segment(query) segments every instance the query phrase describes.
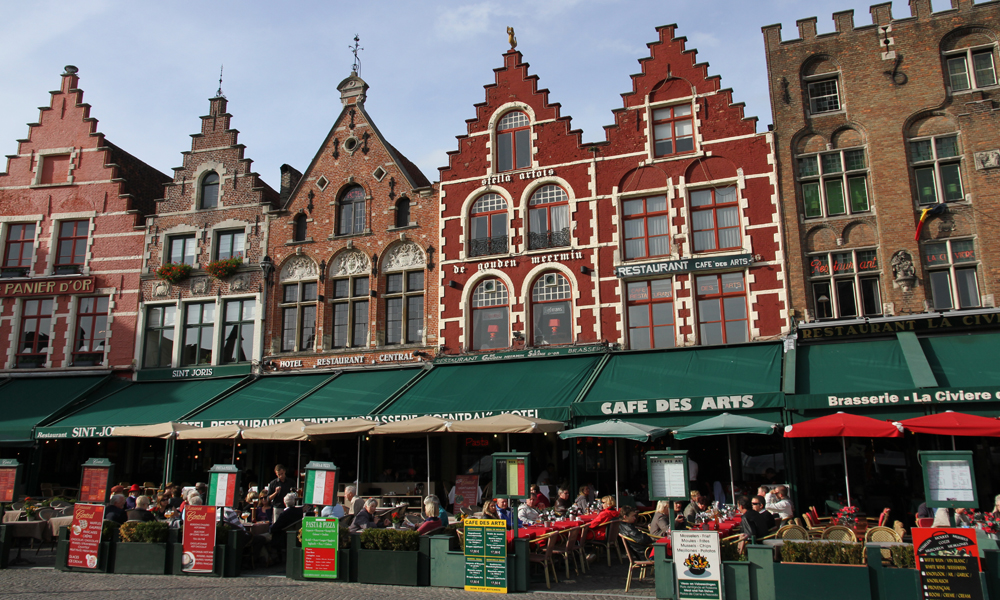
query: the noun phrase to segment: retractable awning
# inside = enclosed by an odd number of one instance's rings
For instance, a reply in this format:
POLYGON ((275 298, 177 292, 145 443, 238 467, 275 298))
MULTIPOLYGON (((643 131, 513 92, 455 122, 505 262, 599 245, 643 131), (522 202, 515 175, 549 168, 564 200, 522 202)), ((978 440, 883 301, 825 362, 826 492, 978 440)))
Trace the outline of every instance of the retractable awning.
POLYGON ((369 415, 414 379, 424 373, 423 368, 373 369, 343 372, 323 386, 275 416, 288 420, 301 419, 319 423, 346 418, 369 415))
POLYGON ((37 427, 35 435, 36 439, 105 437, 110 435, 114 427, 126 425, 147 425, 179 420, 186 415, 244 382, 245 377, 228 377, 225 378, 178 381, 134 382, 117 391, 81 406, 67 415, 44 427, 37 427))
POLYGON ((280 412, 333 378, 333 374, 313 374, 263 377, 187 417, 185 421, 199 421, 205 427, 234 424, 248 428, 268 426, 289 420, 273 418, 280 412))
POLYGON ((65 408, 89 394, 104 390, 108 393, 128 384, 126 382, 106 376, 84 376, 82 377, 51 377, 10 379, 0 386, 0 401, 3 405, 3 416, 0 420, 0 443, 24 443, 33 441, 32 431, 37 425, 57 416, 65 408))

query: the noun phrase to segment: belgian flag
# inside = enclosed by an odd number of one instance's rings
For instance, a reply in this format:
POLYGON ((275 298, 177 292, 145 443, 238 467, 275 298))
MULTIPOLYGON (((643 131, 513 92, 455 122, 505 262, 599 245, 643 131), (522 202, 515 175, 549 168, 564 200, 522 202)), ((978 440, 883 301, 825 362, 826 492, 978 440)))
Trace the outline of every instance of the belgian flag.
POLYGON ((926 208, 922 210, 916 229, 914 240, 919 241, 920 236, 925 220, 932 215, 939 215, 945 213, 947 209, 946 205, 942 203, 938 203, 933 208, 926 208))

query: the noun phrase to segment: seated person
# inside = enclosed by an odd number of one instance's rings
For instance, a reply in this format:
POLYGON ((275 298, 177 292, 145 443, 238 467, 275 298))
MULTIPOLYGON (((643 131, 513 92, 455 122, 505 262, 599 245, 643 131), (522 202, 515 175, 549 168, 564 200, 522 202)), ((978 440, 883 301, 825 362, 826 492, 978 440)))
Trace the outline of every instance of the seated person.
POLYGON ((576 506, 582 511, 586 511, 589 506, 589 502, 588 498, 589 490, 588 486, 585 485, 580 487, 578 491, 578 495, 575 501, 576 506))
POLYGON ((128 494, 126 498, 126 510, 131 510, 135 508, 136 504, 136 500, 138 496, 142 494, 143 490, 142 487, 137 484, 133 484, 129 489, 128 494))
POLYGON ((179 486, 173 487, 170 497, 170 506, 175 509, 179 509, 183 503, 182 494, 182 490, 179 486))
POLYGON ((529 497, 522 502, 518 508, 518 519, 524 523, 534 523, 540 520, 540 514, 536 507, 536 497, 529 495, 529 497))
POLYGON ((999 494, 995 496, 995 502, 994 511, 992 511, 992 514, 996 517, 1000 517, 1000 494, 999 494))
POLYGON ((668 501, 660 500, 657 504, 655 511, 652 516, 649 527, 649 535, 657 537, 663 537, 668 535, 670 531, 669 515, 669 510, 670 506, 668 501))
POLYGON ((497 508, 497 502, 491 499, 487 500, 483 507, 482 514, 482 519, 493 519, 500 520, 502 519, 498 513, 497 508))
POLYGON ((783 485, 778 485, 769 494, 765 495, 765 509, 774 514, 781 520, 790 519, 794 517, 794 509, 792 503, 788 497, 788 491, 787 487, 783 485))
MULTIPOLYGON (((686 518, 689 513, 693 515, 697 513, 697 499, 702 495, 697 489, 692 489, 689 494, 690 498, 690 502, 686 505, 683 512, 684 512, 686 518)), ((694 522, 692 517, 692 520, 689 522, 694 522)))
POLYGON ((156 516, 149 510, 150 500, 148 496, 140 495, 135 500, 135 508, 126 511, 128 521, 140 521, 144 522, 149 521, 157 521, 156 516))
POLYGON ((689 524, 694 524, 696 521, 698 513, 707 511, 709 506, 709 502, 707 497, 699 495, 694 502, 690 503, 684 510, 684 516, 689 524))
POLYGON ((765 508, 766 503, 763 496, 758 495, 751 498, 751 505, 753 510, 758 512, 761 517, 761 521, 765 528, 765 533, 774 528, 776 521, 775 516, 765 508))
POLYGON ((260 496, 258 505, 251 513, 251 522, 265 522, 270 523, 273 519, 273 509, 266 494, 260 496))
POLYGON ((625 540, 635 559, 641 559, 646 556, 654 542, 649 536, 641 531, 635 526, 636 516, 636 508, 629 506, 623 506, 620 512, 621 522, 619 526, 620 533, 631 539, 625 540))
POLYGON ((738 511, 742 515, 741 530, 740 553, 747 543, 751 543, 767 534, 766 524, 763 519, 763 516, 753 508, 751 499, 743 496, 737 501, 738 511))
POLYGON ((673 529, 678 531, 687 529, 687 520, 683 512, 684 508, 684 504, 681 500, 674 502, 674 510, 675 514, 674 518, 673 529))
POLYGON ((257 502, 258 498, 257 493, 252 491, 248 492, 244 500, 239 507, 241 512, 251 512, 255 506, 257 502))
POLYGON ((601 499, 603 508, 593 520, 588 523, 587 540, 604 540, 606 537, 606 529, 604 525, 620 516, 616 506, 616 502, 613 496, 608 495, 601 499))
POLYGON ((550 507, 551 503, 547 497, 542 492, 537 484, 532 484, 529 489, 529 496, 535 496, 535 509, 541 510, 550 507))
POLYGON ((428 496, 424 502, 424 511, 426 518, 420 525, 417 530, 420 536, 443 527, 442 520, 438 517, 440 508, 438 501, 435 496, 428 496))
POLYGON ((565 514, 572 505, 573 507, 573 502, 570 498, 570 493, 568 489, 563 487, 564 488, 559 488, 557 497, 554 503, 554 509, 557 514, 565 514))
POLYGON ((129 519, 125 510, 126 500, 125 496, 120 493, 112 495, 105 510, 104 519, 113 521, 119 524, 124 523, 129 519))
POLYGON ((521 522, 517 515, 513 514, 509 507, 509 502, 507 498, 498 498, 496 501, 498 516, 507 523, 507 529, 512 530, 519 528, 521 526, 521 522))
POLYGON ((166 493, 162 493, 157 496, 156 505, 150 508, 150 511, 158 518, 165 518, 165 512, 171 508, 170 503, 170 497, 166 493))
POLYGON ((272 537, 272 545, 278 548, 286 547, 285 530, 289 527, 301 521, 303 516, 303 508, 300 506, 296 506, 297 497, 295 493, 288 493, 284 498, 285 508, 274 522, 270 526, 269 531, 272 537))
POLYGON ((428 500, 432 500, 438 504, 439 508, 437 516, 441 522, 442 526, 447 527, 449 523, 449 517, 447 512, 444 506, 435 494, 430 494, 425 498, 424 502, 425 506, 428 500))
POLYGON ((357 514, 349 528, 350 533, 358 533, 367 528, 378 528, 383 527, 388 524, 388 518, 380 520, 376 518, 375 513, 378 504, 378 500, 374 498, 370 498, 363 504, 363 510, 357 514))

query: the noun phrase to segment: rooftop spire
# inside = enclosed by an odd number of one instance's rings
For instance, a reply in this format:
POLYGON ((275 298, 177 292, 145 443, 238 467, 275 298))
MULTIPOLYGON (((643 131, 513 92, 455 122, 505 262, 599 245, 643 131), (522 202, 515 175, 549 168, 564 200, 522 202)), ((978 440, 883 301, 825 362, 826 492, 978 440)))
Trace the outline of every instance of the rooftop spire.
POLYGON ((221 97, 219 98, 225 97, 223 93, 222 87, 223 75, 223 71, 224 65, 220 65, 219 87, 217 91, 216 97, 221 97))
POLYGON ((358 55, 358 52, 363 50, 363 48, 359 47, 359 41, 360 39, 359 34, 356 34, 354 38, 354 45, 348 47, 352 52, 354 57, 354 61, 352 67, 352 73, 356 75, 360 72, 360 59, 358 55))

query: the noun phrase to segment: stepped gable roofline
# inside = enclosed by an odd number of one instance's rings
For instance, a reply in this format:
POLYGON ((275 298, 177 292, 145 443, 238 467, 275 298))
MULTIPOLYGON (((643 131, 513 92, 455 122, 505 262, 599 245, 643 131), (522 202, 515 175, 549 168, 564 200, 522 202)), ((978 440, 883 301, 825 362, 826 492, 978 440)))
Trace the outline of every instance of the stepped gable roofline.
MULTIPOLYGON (((461 142, 477 131, 477 125, 481 126, 478 130, 486 130, 493 112, 489 110, 490 106, 489 97, 491 90, 500 86, 503 75, 513 69, 523 70, 524 75, 522 79, 531 82, 531 96, 540 97, 542 110, 549 112, 552 116, 542 116, 536 111, 536 120, 549 119, 564 123, 567 136, 575 137, 577 148, 584 149, 591 147, 592 143, 583 143, 582 138, 582 129, 572 129, 571 122, 573 117, 560 115, 561 103, 548 101, 549 92, 548 88, 538 88, 539 75, 528 74, 530 64, 523 61, 523 56, 520 51, 511 49, 503 54, 504 66, 493 69, 495 76, 495 82, 483 86, 486 93, 487 100, 473 104, 477 116, 466 120, 467 128, 467 133, 455 137, 461 142)), ((451 158, 461 153, 461 143, 459 149, 446 152, 449 164, 438 169, 440 173, 451 169, 451 158)))

